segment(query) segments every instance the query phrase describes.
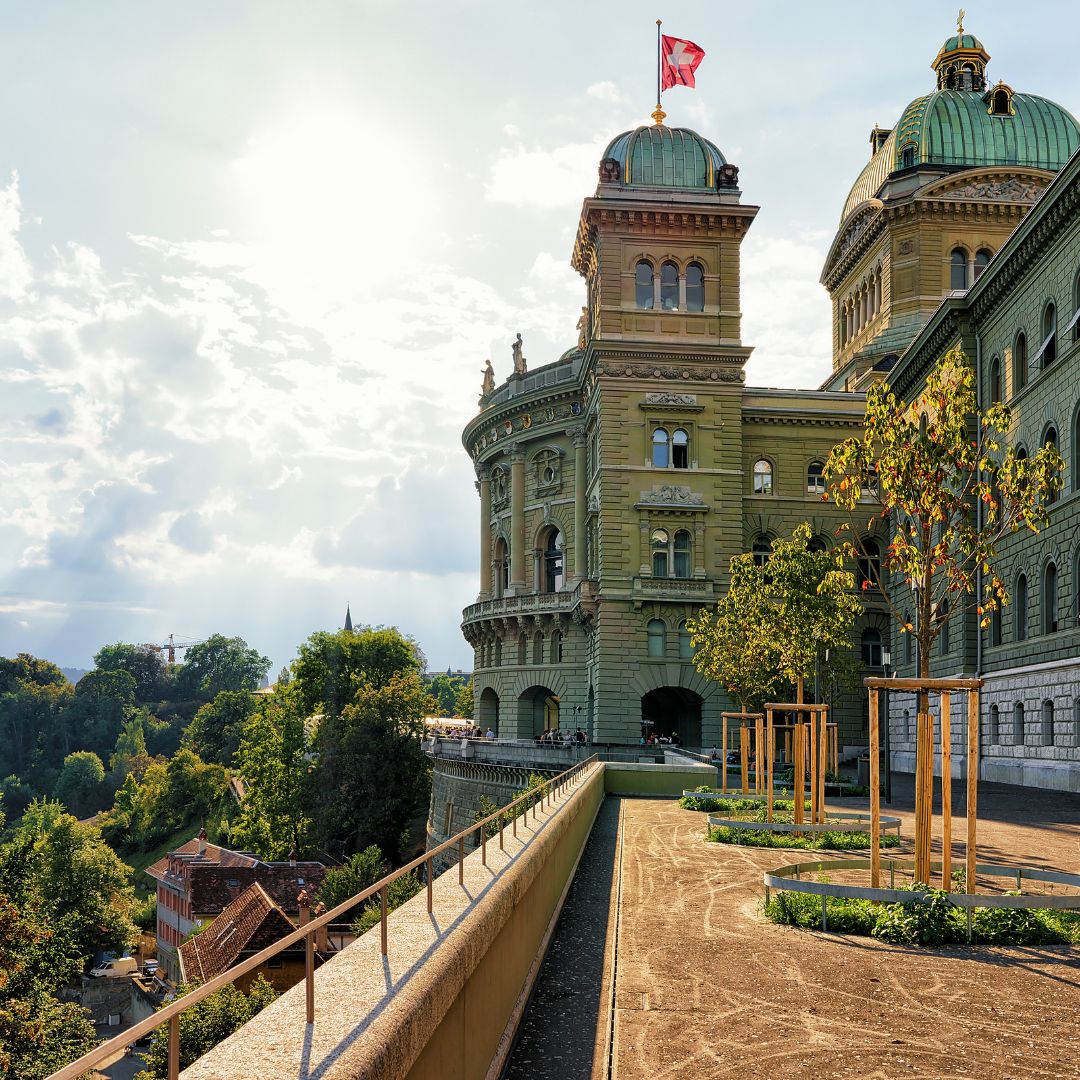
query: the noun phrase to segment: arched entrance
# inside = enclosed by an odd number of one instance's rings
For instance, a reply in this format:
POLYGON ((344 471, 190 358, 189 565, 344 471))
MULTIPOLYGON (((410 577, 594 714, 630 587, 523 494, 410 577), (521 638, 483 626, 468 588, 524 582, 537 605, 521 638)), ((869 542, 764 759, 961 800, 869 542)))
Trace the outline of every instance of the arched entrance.
POLYGON ((497 736, 499 732, 499 697, 493 688, 487 687, 482 692, 478 700, 476 711, 476 723, 485 733, 490 728, 497 736))
POLYGON ((661 687, 644 695, 641 700, 641 723, 642 735, 647 738, 651 734, 657 736, 677 737, 682 746, 701 747, 701 722, 702 698, 694 692, 680 687, 661 687))
POLYGON ((559 729, 559 698, 550 689, 540 686, 533 686, 524 691, 518 699, 518 737, 538 736, 547 730, 559 729))

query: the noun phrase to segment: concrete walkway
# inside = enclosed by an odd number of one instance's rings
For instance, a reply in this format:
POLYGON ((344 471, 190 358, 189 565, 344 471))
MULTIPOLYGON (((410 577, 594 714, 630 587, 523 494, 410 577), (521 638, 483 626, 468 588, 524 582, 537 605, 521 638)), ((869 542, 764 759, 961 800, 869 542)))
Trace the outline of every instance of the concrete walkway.
MULTIPOLYGON (((675 1078, 923 1078, 927 1080, 1080 1077, 1080 949, 1072 947, 996 949, 972 946, 933 950, 888 946, 867 938, 827 935, 772 925, 761 915, 761 870, 790 861, 785 852, 711 844, 704 842, 704 814, 680 810, 673 800, 607 799, 540 979, 510 1077, 614 1077, 620 1080, 675 1078), (612 1068, 603 1052, 608 1029, 606 976, 616 958, 612 1068), (621 878, 617 953, 611 953, 612 905, 621 878), (617 860, 615 816, 621 819, 623 847, 617 860), (608 942, 602 967, 596 955, 601 936, 608 942)), ((1080 798, 980 784, 980 861, 1013 861, 1080 871, 1080 798)), ((911 848, 910 778, 896 777, 892 810, 903 818, 904 851, 911 848)), ((956 836, 963 836, 963 794, 956 786, 956 836)))

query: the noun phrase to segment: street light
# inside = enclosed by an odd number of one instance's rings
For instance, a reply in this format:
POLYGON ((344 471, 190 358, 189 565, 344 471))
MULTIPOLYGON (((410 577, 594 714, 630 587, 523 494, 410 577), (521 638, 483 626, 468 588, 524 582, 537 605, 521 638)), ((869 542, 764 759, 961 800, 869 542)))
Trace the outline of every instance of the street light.
MULTIPOLYGON (((891 755, 890 732, 890 719, 888 691, 886 688, 881 695, 884 704, 885 728, 885 803, 891 805, 891 755)), ((882 647, 882 660, 884 675, 886 679, 890 678, 890 669, 892 662, 891 648, 887 644, 882 647)))

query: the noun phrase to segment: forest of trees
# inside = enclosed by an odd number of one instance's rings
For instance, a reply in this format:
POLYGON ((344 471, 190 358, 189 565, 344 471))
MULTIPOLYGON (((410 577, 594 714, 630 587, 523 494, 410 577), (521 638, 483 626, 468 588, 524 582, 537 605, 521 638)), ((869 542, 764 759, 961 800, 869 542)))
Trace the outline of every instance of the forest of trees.
POLYGON ((128 947, 137 937, 137 924, 152 925, 152 898, 140 902, 150 883, 139 870, 205 826, 211 841, 275 859, 314 858, 341 869, 335 888, 365 872, 401 864, 421 842, 430 789, 430 767, 421 747, 425 716, 451 713, 468 684, 439 675, 437 686, 423 682, 424 657, 417 644, 394 628, 312 633, 270 690, 255 694, 271 663, 241 639, 216 635, 189 650, 184 664, 167 665, 157 650, 121 642, 99 649, 92 668, 73 687, 56 665, 26 654, 0 661, 0 1078, 44 1076, 94 1044, 93 1030, 80 1010, 59 1004, 55 993, 82 973, 96 953, 128 947))

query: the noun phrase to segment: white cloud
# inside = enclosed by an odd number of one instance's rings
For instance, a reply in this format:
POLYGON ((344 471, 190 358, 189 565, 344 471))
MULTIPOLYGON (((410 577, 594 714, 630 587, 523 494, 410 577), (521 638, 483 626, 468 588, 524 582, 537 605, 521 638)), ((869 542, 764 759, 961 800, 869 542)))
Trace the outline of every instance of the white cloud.
POLYGON ((30 283, 32 275, 29 261, 17 237, 21 224, 21 203, 17 174, 12 172, 8 186, 0 188, 0 297, 17 300, 23 297, 30 283))
POLYGON ((627 99, 613 81, 600 81, 589 86, 586 91, 587 95, 598 100, 613 103, 624 103, 627 99))
POLYGON ((609 141, 607 136, 590 142, 569 143, 547 150, 537 147, 528 148, 522 143, 499 151, 484 190, 490 201, 521 207, 548 208, 579 205, 583 197, 596 188, 598 163, 609 141))

